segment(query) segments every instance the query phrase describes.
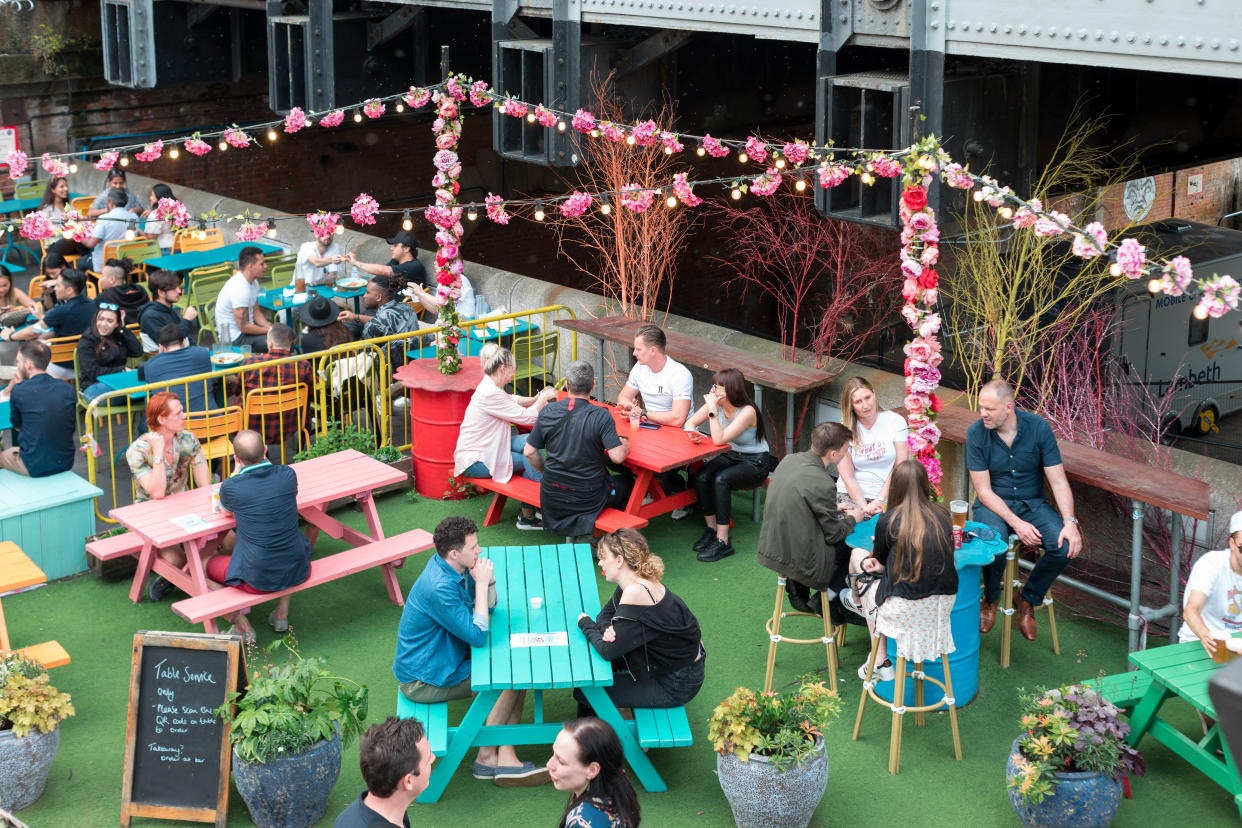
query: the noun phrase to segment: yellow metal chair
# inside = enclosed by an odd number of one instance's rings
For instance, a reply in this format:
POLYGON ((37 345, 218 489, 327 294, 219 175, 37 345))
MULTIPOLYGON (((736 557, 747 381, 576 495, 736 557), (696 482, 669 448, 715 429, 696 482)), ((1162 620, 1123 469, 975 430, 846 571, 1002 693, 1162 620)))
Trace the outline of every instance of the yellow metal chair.
POLYGON ((544 384, 556 376, 556 366, 559 349, 559 337, 557 331, 547 333, 526 335, 515 339, 512 346, 515 362, 515 373, 512 381, 516 393, 525 396, 531 396, 539 390, 531 380, 537 378, 544 384))
MULTIPOLYGON (((305 382, 286 385, 250 389, 244 395, 244 419, 248 427, 265 434, 265 423, 272 418, 279 419, 280 431, 286 441, 294 434, 301 434, 301 447, 306 448, 310 443, 310 436, 307 428, 309 389, 305 382)), ((283 441, 281 451, 281 462, 287 462, 283 441)))
POLYGON ((95 196, 86 195, 73 198, 70 203, 73 209, 81 215, 86 216, 87 212, 95 200, 95 196))
MULTIPOLYGON (((76 253, 67 253, 62 255, 69 266, 76 268, 79 261, 86 254, 76 253)), ((53 244, 61 238, 59 235, 50 239, 45 239, 40 241, 41 251, 41 258, 46 258, 49 242, 53 244)))
POLYGON ((200 232, 205 234, 205 238, 197 238, 193 235, 196 231, 182 231, 174 238, 174 252, 189 252, 199 250, 208 250, 226 246, 223 232, 218 227, 200 232))
POLYGON ((233 405, 220 409, 215 409, 203 412, 186 412, 186 428, 198 438, 205 456, 210 461, 231 456, 232 452, 231 438, 244 427, 245 419, 242 406, 233 405))
POLYGON ((829 599, 825 591, 820 592, 822 618, 812 613, 784 609, 787 578, 778 575, 774 614, 766 623, 769 640, 769 647, 764 684, 764 692, 769 692, 772 688, 777 646, 781 643, 800 645, 825 645, 830 685, 832 692, 838 691, 837 672, 839 666, 838 645, 844 645, 846 625, 838 627, 833 624, 829 609, 829 599), (824 635, 820 638, 798 639, 781 635, 781 623, 784 618, 798 616, 816 618, 822 621, 824 635))

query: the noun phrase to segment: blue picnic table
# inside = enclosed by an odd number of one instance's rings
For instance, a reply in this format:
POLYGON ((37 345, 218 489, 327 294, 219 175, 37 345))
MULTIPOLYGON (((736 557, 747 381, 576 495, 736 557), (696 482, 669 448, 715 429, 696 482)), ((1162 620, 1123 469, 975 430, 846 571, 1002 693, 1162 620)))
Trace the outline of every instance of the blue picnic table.
POLYGON ((259 293, 257 303, 266 310, 282 312, 285 314, 285 324, 295 328, 293 315, 294 311, 309 301, 312 291, 330 300, 336 298, 353 298, 356 313, 358 309, 358 300, 366 291, 365 285, 351 290, 320 285, 312 285, 304 294, 295 294, 293 299, 285 300, 284 292, 288 286, 278 286, 259 293))
MULTIPOLYGON (((511 342, 514 337, 533 332, 538 332, 538 328, 523 319, 509 319, 491 323, 484 326, 473 326, 467 329, 466 335, 459 344, 459 352, 464 356, 477 356, 484 343, 508 338, 511 342)), ((411 359, 434 358, 438 355, 435 343, 421 348, 409 350, 406 355, 411 359)), ((463 324, 470 321, 462 319, 463 324)))
POLYGON ((265 255, 284 252, 283 247, 256 241, 252 242, 237 243, 216 248, 172 254, 153 258, 146 260, 147 269, 160 269, 181 272, 189 271, 198 268, 230 262, 236 262, 241 250, 246 247, 259 247, 265 255))
POLYGON ((10 416, 10 404, 8 400, 0 402, 0 431, 12 428, 10 416))
MULTIPOLYGON (((0 215, 5 215, 27 211, 36 209, 41 202, 42 196, 30 198, 11 198, 6 200, 0 201, 0 215)), ((79 198, 82 194, 71 192, 68 197, 70 201, 75 198, 79 198)))
POLYGON ((437 802, 469 749, 487 745, 551 745, 563 724, 544 721, 543 691, 580 689, 599 717, 611 725, 620 738, 626 760, 641 783, 650 792, 662 792, 668 788, 639 744, 636 721, 625 721, 604 689, 613 683, 612 665, 597 653, 576 625, 580 612, 596 616, 601 608, 590 546, 584 543, 534 546, 490 547, 483 553, 493 561, 498 603, 490 619, 489 642, 472 650, 471 685, 477 693, 460 725, 450 729, 446 751, 435 765, 427 788, 418 798, 419 802, 437 802), (534 690, 534 722, 510 725, 483 724, 502 690, 534 690), (543 599, 539 608, 532 607, 530 598, 543 599))

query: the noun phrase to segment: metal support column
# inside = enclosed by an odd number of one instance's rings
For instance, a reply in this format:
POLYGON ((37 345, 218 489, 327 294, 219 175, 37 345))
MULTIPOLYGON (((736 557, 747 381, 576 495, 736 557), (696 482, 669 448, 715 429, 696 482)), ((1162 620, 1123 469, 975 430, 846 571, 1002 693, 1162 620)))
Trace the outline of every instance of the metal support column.
MULTIPOLYGON (((918 109, 922 126, 917 130, 918 134, 943 136, 944 65, 945 59, 945 28, 943 7, 947 0, 913 0, 911 11, 909 70, 911 104, 918 109)), ((939 209, 939 187, 934 181, 928 192, 928 203, 935 209, 939 209)), ((902 141, 913 141, 914 131, 910 135, 902 136, 902 141)))
MULTIPOLYGON (((581 9, 580 0, 553 0, 551 87, 550 106, 563 111, 574 112, 581 104, 581 9)), ((570 136, 567 130, 548 133, 553 145, 548 159, 556 166, 567 166, 575 164, 577 160, 571 153, 570 136)))
POLYGON ((335 107, 333 12, 331 0, 310 0, 308 5, 309 21, 306 43, 306 65, 311 68, 306 95, 309 111, 323 111, 335 107))
POLYGON ((1128 625, 1129 629, 1129 651, 1133 652, 1139 649, 1140 632, 1145 626, 1145 621, 1142 615, 1141 598, 1142 570, 1142 533, 1145 510, 1145 505, 1137 500, 1132 500, 1131 582, 1128 625))
MULTIPOLYGON (((1172 521, 1170 559, 1169 588, 1169 605, 1180 610, 1180 548, 1182 540, 1182 516, 1172 511, 1170 515, 1172 521)), ((1180 623, 1179 613, 1175 611, 1171 617, 1169 628, 1169 644, 1177 643, 1180 623)))
MULTIPOLYGON (((819 20, 820 24, 818 48, 816 55, 816 89, 815 144, 824 146, 832 137, 832 115, 829 90, 831 85, 831 77, 838 74, 837 56, 852 34, 853 0, 820 0, 819 20)), ((816 209, 825 214, 829 212, 828 192, 824 188, 814 187, 816 209)))

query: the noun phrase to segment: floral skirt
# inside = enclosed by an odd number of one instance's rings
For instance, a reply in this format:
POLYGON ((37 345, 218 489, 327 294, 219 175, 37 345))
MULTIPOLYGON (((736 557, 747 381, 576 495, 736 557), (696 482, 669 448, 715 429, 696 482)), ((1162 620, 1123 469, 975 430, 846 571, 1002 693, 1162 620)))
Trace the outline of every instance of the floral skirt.
POLYGON ((912 600, 890 596, 879 606, 876 623, 877 632, 896 641, 897 654, 911 662, 932 662, 947 654, 955 651, 950 624, 950 615, 956 595, 935 595, 917 600, 912 600))

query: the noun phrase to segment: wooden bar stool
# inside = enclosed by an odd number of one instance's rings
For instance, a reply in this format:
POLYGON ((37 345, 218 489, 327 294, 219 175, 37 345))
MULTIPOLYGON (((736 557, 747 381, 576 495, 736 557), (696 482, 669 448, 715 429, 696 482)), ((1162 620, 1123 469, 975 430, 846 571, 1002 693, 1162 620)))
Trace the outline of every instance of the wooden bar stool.
POLYGON ((877 682, 874 675, 878 652, 878 641, 883 636, 875 635, 873 639, 853 734, 853 741, 859 738, 868 697, 892 711, 890 736, 889 773, 895 774, 899 773, 902 730, 902 722, 906 713, 914 713, 916 726, 921 727, 925 725, 925 713, 946 707, 950 718, 955 756, 959 762, 962 758, 962 753, 948 656, 945 652, 940 655, 944 672, 944 681, 927 675, 922 671, 923 662, 914 662, 910 674, 914 680, 914 706, 906 706, 904 697, 907 672, 907 658, 897 655, 893 702, 889 702, 877 695, 874 689, 877 682), (944 694, 941 700, 931 705, 924 705, 924 682, 930 682, 940 687, 944 694))
MULTIPOLYGON (((1004 590, 999 610, 1003 615, 1000 666, 1006 670, 1010 665, 1011 638, 1016 608, 1016 602, 1020 589, 1018 554, 1020 542, 1016 534, 1011 534, 1006 555, 1006 565, 1003 581, 1004 590)), ((1035 610, 1046 609, 1054 654, 1061 655, 1056 625, 1054 602, 1050 588, 1041 605, 1036 606, 1035 610)))
MULTIPOLYGON (((766 628, 770 642, 765 675, 764 692, 771 692, 777 647, 779 643, 802 645, 816 645, 821 644, 825 646, 829 674, 830 688, 833 692, 837 692, 838 646, 838 630, 830 619, 829 600, 826 591, 820 591, 820 598, 822 614, 823 634, 822 638, 806 639, 799 639, 782 636, 780 632, 782 619, 786 617, 797 616, 816 618, 817 614, 793 610, 784 611, 787 578, 778 575, 774 614, 766 623, 766 628)), ((839 628, 840 644, 844 644, 845 624, 839 628)))

